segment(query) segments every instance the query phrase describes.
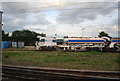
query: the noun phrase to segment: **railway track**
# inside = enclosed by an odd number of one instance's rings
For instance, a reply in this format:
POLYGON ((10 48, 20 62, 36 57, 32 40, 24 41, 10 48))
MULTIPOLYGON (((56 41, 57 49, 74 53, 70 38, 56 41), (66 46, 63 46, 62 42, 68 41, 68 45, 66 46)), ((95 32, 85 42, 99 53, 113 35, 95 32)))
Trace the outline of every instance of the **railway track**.
POLYGON ((44 68, 28 67, 17 66, 3 65, 2 68, 2 76, 5 77, 15 79, 17 79, 21 81, 29 81, 27 80, 32 81, 67 81, 65 80, 70 81, 78 81, 83 80, 81 81, 91 80, 95 80, 99 81, 97 80, 101 81, 103 80, 116 81, 120 80, 119 76, 120 74, 120 72, 112 72, 108 71, 110 72, 106 71, 107 72, 103 71, 102 72, 100 71, 93 71, 77 70, 61 69, 56 69, 44 68))
MULTIPOLYGON (((120 49, 116 50, 112 49, 111 49, 104 51, 96 50, 92 50, 88 51, 84 50, 85 51, 81 50, 60 50, 58 51, 69 52, 88 52, 93 51, 100 52, 113 53, 120 53, 120 49)), ((2 51, 44 51, 42 50, 35 50, 37 49, 31 50, 16 50, 12 49, 12 50, 7 49, 2 51)), ((43 50, 45 51, 49 51, 51 50, 43 50)), ((53 50, 51 51, 56 51, 57 50, 53 50)))

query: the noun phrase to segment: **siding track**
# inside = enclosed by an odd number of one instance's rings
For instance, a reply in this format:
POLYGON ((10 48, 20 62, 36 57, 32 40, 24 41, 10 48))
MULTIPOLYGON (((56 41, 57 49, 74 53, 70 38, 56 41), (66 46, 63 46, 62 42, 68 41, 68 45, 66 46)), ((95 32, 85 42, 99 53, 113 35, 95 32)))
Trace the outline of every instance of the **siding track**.
POLYGON ((86 81, 90 80, 103 81, 101 80, 110 81, 119 81, 120 79, 119 77, 120 73, 120 72, 112 71, 113 72, 109 71, 94 71, 78 70, 62 69, 41 68, 31 67, 15 66, 7 65, 3 65, 2 68, 2 72, 3 78, 6 77, 8 78, 17 79, 21 81, 29 81, 27 80, 32 81, 84 81, 88 80, 86 81))

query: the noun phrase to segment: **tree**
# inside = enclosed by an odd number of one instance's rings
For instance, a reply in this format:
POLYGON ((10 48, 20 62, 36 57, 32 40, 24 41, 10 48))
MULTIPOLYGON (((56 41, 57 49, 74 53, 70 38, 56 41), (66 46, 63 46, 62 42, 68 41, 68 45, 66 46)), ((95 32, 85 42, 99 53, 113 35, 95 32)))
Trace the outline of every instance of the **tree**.
POLYGON ((104 37, 104 36, 108 37, 109 35, 103 31, 101 31, 98 36, 99 37, 104 37))
MULTIPOLYGON (((27 30, 17 30, 12 32, 13 41, 19 42, 20 41, 26 43, 24 44, 29 46, 30 45, 34 45, 37 37, 37 36, 42 34, 37 33, 33 31, 27 30)), ((42 35, 43 36, 43 33, 42 35)))
POLYGON ((46 37, 46 34, 42 33, 41 34, 37 34, 42 37, 46 37))
POLYGON ((9 33, 4 34, 6 33, 2 30, 2 41, 11 41, 12 39, 12 37, 9 37, 9 33))

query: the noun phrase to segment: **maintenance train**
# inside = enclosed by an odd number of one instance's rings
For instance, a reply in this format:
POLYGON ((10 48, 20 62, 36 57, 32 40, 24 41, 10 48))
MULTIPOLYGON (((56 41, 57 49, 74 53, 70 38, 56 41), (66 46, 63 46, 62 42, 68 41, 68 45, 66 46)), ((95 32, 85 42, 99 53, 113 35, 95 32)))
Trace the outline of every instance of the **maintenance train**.
POLYGON ((93 37, 95 38, 89 37, 65 37, 61 38, 53 37, 39 37, 37 41, 36 42, 36 46, 37 50, 47 50, 51 51, 56 50, 71 51, 89 51, 95 49, 93 50, 102 51, 109 51, 107 50, 119 51, 120 49, 120 38, 103 37, 99 38, 100 37, 93 37))

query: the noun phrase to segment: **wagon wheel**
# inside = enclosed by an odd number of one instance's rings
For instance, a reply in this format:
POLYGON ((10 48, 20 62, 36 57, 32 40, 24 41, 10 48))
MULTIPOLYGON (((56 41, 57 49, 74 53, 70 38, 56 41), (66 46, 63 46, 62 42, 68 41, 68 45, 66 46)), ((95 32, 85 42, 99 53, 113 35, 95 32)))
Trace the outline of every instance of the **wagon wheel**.
POLYGON ((120 49, 120 43, 116 43, 115 45, 114 43, 114 48, 120 49))

